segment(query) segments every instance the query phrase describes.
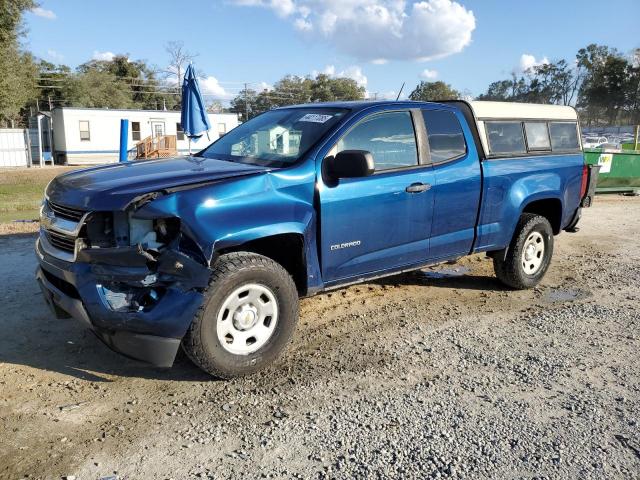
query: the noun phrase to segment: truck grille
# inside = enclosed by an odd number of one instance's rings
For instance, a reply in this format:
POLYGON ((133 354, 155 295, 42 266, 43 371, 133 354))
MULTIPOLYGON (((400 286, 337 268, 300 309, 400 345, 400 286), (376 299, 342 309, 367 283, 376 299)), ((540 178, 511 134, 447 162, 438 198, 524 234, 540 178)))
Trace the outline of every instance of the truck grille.
POLYGON ((65 206, 52 202, 48 202, 49 207, 54 213, 57 217, 63 218, 75 222, 79 222, 80 220, 86 212, 80 209, 65 206))
POLYGON ((75 253, 75 238, 61 233, 50 230, 46 230, 45 233, 50 244, 56 248, 70 253, 75 253))

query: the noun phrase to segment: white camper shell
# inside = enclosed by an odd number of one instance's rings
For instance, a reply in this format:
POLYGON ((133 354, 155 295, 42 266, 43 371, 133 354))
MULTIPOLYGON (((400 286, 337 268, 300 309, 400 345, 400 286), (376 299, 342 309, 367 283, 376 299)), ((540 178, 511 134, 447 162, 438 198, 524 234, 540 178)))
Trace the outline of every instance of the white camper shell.
POLYGON ((486 158, 525 156, 537 154, 563 154, 582 150, 582 146, 577 113, 573 107, 568 106, 486 101, 473 101, 469 103, 474 115, 480 140, 486 158))

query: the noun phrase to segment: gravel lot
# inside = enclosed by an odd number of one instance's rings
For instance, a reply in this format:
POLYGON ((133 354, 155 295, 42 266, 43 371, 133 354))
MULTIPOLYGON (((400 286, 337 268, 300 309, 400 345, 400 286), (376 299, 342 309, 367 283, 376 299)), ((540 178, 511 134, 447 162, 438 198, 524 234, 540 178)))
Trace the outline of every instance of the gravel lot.
POLYGON ((0 478, 132 478, 386 478, 640 478, 640 289, 640 198, 598 197, 595 207, 585 212, 579 233, 558 236, 553 264, 542 285, 533 290, 516 292, 503 289, 494 278, 490 261, 480 255, 419 272, 352 287, 302 301, 299 331, 285 357, 270 370, 249 378, 228 382, 212 381, 181 356, 171 371, 150 368, 112 353, 75 321, 50 318, 34 280, 33 236, 0 237, 0 287, 3 292, 0 319, 0 478))

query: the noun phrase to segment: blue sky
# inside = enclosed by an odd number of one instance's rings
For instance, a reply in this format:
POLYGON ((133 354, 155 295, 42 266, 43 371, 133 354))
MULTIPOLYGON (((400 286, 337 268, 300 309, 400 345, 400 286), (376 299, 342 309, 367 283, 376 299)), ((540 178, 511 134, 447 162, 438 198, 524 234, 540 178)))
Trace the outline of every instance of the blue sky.
POLYGON ((188 50, 199 55, 193 63, 204 78, 203 88, 213 97, 228 99, 247 81, 257 88, 261 83, 272 84, 286 74, 304 75, 320 71, 352 77, 365 86, 368 92, 389 96, 405 81, 409 92, 421 79, 446 81, 458 89, 475 95, 484 91, 489 83, 509 76, 510 72, 546 59, 573 58, 578 49, 590 43, 606 44, 627 53, 640 46, 637 24, 640 13, 640 0, 591 1, 557 0, 516 1, 512 0, 425 0, 421 2, 396 0, 193 0, 189 2, 132 0, 40 0, 40 9, 26 15, 27 37, 25 44, 37 57, 74 67, 94 57, 108 57, 109 53, 122 53, 164 68, 169 60, 164 45, 171 40, 183 41, 188 50))

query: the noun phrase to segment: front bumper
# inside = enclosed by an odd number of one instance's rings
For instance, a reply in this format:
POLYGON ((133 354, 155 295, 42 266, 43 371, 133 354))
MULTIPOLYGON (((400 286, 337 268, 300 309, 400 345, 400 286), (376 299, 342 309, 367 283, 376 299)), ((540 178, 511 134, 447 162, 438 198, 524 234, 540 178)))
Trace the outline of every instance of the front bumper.
POLYGON ((147 362, 160 367, 170 367, 173 363, 182 338, 185 334, 196 312, 203 302, 203 294, 196 289, 185 290, 179 286, 168 286, 162 298, 150 309, 137 311, 115 311, 109 308, 99 294, 97 285, 107 282, 117 281, 121 278, 143 277, 149 273, 147 267, 138 266, 114 269, 105 269, 103 265, 80 262, 67 262, 56 258, 46 253, 38 240, 35 248, 39 263, 36 273, 36 278, 42 290, 44 298, 57 317, 71 316, 80 321, 94 332, 110 348, 129 357, 147 362))

